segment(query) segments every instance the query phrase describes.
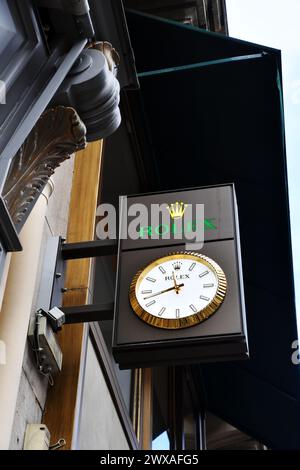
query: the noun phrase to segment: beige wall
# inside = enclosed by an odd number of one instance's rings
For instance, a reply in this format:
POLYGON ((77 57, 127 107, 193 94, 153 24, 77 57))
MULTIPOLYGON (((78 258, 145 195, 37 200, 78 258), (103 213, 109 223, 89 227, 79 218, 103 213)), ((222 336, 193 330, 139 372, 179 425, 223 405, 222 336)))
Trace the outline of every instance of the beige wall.
MULTIPOLYGON (((24 434, 27 423, 41 423, 47 394, 48 384, 48 380, 39 373, 35 366, 35 358, 27 342, 26 342, 23 360, 18 396, 15 410, 14 421, 10 438, 10 449, 23 449, 24 434)), ((40 276, 42 267, 44 250, 49 237, 61 235, 62 236, 66 235, 68 219, 68 211, 70 199, 74 161, 73 156, 58 168, 52 178, 54 186, 54 190, 52 195, 48 202, 48 206, 43 221, 39 220, 43 227, 43 235, 41 244, 37 277, 31 307, 31 315, 40 307, 36 304, 40 286, 40 276)))
POLYGON ((29 319, 31 312, 32 300, 35 288, 36 275, 39 262, 39 255, 43 231, 43 223, 47 207, 47 203, 53 188, 49 182, 43 193, 39 198, 20 235, 23 251, 12 255, 5 290, 0 317, 0 337, 6 346, 6 364, 0 365, 0 419, 1 423, 0 444, 0 449, 7 449, 9 445, 22 368, 23 358, 29 319))
POLYGON ((48 238, 54 235, 65 235, 66 231, 74 159, 72 158, 57 169, 52 181, 48 184, 29 217, 20 235, 24 251, 12 254, 4 295, 3 304, 0 315, 0 339, 5 341, 6 347, 6 365, 0 365, 0 420, 1 424, 0 443, 0 449, 22 449, 25 431, 27 423, 41 423, 48 385, 48 380, 37 372, 35 358, 27 343, 27 334, 29 318, 37 309, 36 300, 39 289, 39 282, 44 250, 48 238))

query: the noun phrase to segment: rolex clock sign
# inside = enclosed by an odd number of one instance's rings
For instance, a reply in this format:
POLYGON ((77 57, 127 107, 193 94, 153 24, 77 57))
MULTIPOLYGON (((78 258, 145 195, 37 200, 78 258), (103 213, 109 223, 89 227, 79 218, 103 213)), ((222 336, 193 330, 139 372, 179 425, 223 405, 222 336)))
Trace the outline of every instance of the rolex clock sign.
POLYGON ((238 224, 237 204, 233 184, 176 191, 139 195, 121 198, 118 265, 114 321, 113 354, 121 368, 144 367, 244 359, 248 358, 248 351, 243 293, 242 268, 238 224))

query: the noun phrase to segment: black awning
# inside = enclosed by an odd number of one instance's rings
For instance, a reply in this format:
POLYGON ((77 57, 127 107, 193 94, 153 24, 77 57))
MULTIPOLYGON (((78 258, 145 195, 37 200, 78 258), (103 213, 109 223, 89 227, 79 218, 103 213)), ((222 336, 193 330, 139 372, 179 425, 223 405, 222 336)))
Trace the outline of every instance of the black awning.
POLYGON ((151 189, 164 190, 235 182, 239 211, 247 318, 251 359, 247 362, 201 366, 197 372, 203 378, 208 408, 242 430, 274 448, 300 448, 300 408, 299 367, 292 363, 292 342, 297 339, 289 213, 282 92, 280 51, 245 42, 177 23, 129 11, 127 18, 141 86, 139 97, 132 95, 131 102, 135 110, 136 128, 146 130, 143 137, 145 158, 156 170, 151 189))

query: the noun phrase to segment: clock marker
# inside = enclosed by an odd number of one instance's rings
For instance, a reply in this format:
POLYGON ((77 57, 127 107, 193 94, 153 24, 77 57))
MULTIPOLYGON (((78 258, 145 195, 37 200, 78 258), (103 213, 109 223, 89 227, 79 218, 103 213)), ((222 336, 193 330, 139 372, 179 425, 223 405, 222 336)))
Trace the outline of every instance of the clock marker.
POLYGON ((176 318, 179 318, 180 316, 180 309, 176 309, 176 318))
POLYGON ((200 299, 207 301, 209 301, 209 298, 202 295, 200 295, 200 299))
POLYGON ((156 279, 149 277, 148 277, 145 279, 151 282, 156 282, 156 279))
POLYGON ((191 303, 190 308, 191 308, 193 312, 197 312, 197 311, 196 307, 192 304, 191 303))
POLYGON ((166 308, 164 307, 162 307, 158 314, 159 316, 163 316, 161 315, 165 312, 166 308))
POLYGON ((157 301, 153 300, 147 304, 146 303, 146 307, 148 307, 152 305, 157 301))
POLYGON ((161 266, 160 265, 159 269, 163 275, 164 274, 166 273, 165 269, 161 266))
POLYGON ((207 288, 214 287, 214 284, 212 283, 208 283, 210 284, 203 284, 203 288, 207 288))
POLYGON ((192 271, 196 265, 196 263, 192 263, 192 264, 189 269, 189 271, 192 271))
POLYGON ((200 278, 203 277, 209 273, 209 271, 206 271, 200 274, 199 275, 200 278))
POLYGON ((140 293, 145 294, 151 294, 152 292, 152 290, 144 290, 140 293))

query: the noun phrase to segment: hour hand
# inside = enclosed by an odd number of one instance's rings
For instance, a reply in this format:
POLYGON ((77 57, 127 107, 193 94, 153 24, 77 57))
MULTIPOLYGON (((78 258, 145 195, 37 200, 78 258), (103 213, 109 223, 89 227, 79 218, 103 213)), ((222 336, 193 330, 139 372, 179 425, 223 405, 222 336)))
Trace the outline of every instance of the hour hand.
POLYGON ((169 291, 180 289, 179 288, 184 286, 183 282, 182 284, 177 285, 177 287, 174 286, 164 290, 158 292, 145 297, 144 296, 144 300, 146 300, 153 297, 160 295, 166 292, 170 292, 169 291))
POLYGON ((174 271, 172 273, 173 275, 174 287, 176 291, 176 294, 179 294, 180 286, 177 285, 176 279, 174 271))

